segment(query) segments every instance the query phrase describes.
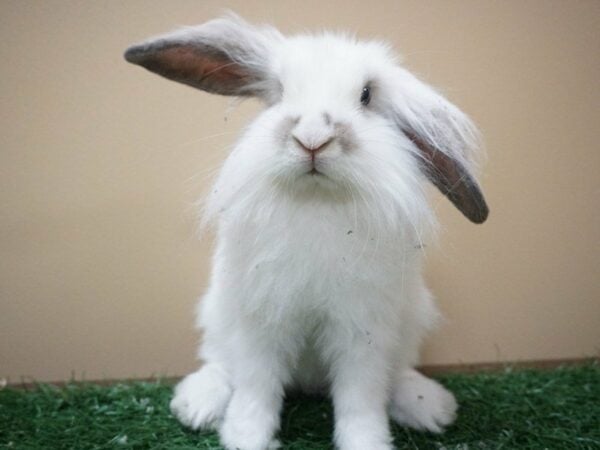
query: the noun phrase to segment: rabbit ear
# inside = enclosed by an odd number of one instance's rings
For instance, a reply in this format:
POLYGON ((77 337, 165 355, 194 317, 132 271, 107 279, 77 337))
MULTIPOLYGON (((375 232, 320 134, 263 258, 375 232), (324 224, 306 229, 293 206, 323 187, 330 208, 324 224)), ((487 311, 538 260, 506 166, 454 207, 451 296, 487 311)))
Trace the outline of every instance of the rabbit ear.
POLYGON ((468 219, 477 224, 484 222, 489 214, 489 210, 480 188, 475 180, 461 163, 407 131, 405 133, 419 149, 421 153, 420 157, 423 169, 429 179, 468 219))
POLYGON ((414 143, 418 159, 426 176, 468 219, 475 223, 482 223, 487 219, 489 211, 481 190, 472 173, 476 153, 478 149, 477 131, 469 118, 456 107, 431 88, 403 69, 400 69, 400 74, 396 81, 400 81, 392 106, 398 125, 406 136, 414 143))
POLYGON ((268 68, 270 47, 282 37, 276 30, 269 28, 255 28, 231 13, 229 16, 211 21, 199 26, 186 28, 154 38, 125 50, 125 59, 169 79, 212 93, 224 95, 265 97, 271 87, 268 68))

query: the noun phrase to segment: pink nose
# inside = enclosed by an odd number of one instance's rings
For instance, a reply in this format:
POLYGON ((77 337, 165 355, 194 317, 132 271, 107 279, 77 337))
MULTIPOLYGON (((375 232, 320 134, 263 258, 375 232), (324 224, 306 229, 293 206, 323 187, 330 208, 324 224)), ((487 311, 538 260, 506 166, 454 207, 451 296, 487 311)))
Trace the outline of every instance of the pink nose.
POLYGON ((304 142, 296 136, 292 136, 296 143, 306 152, 313 157, 319 152, 324 149, 329 145, 332 140, 331 136, 324 140, 316 142, 304 142))

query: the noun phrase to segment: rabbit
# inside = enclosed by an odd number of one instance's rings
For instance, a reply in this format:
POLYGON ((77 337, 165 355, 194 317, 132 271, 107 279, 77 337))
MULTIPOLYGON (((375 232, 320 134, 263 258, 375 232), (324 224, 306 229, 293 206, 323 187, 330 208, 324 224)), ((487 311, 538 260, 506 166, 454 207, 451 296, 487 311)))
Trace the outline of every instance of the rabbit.
POLYGON ((394 447, 388 418, 403 426, 438 433, 454 421, 457 407, 454 396, 437 382, 416 371, 420 341, 440 316, 423 278, 423 239, 436 231, 436 221, 426 193, 428 181, 437 187, 470 222, 483 223, 489 211, 475 176, 481 146, 478 131, 469 118, 444 97, 402 67, 387 44, 374 40, 362 41, 348 34, 328 32, 285 36, 271 26, 250 24, 232 13, 203 24, 160 35, 126 50, 125 59, 164 77, 210 93, 259 99, 265 106, 240 137, 224 163, 205 202, 204 218, 216 227, 216 240, 209 286, 198 307, 198 325, 203 331, 199 370, 185 377, 175 388, 170 410, 183 424, 195 430, 217 429, 222 445, 229 450, 261 450, 277 448, 283 398, 290 389, 331 396, 334 408, 334 445, 341 450, 387 450, 394 447))

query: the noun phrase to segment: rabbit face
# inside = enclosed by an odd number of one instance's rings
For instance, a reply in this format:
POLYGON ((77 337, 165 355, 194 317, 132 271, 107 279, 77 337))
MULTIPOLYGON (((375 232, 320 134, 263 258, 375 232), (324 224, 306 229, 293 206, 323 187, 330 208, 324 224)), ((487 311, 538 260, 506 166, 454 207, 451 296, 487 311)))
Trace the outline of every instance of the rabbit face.
POLYGON ((227 165, 231 175, 228 179, 248 176, 248 183, 258 180, 270 180, 271 188, 282 190, 297 196, 335 194, 337 201, 349 200, 353 194, 371 198, 371 202, 396 204, 402 195, 415 198, 420 195, 420 173, 417 162, 412 155, 413 144, 397 127, 392 117, 386 114, 389 79, 397 70, 393 59, 384 45, 374 42, 359 42, 340 35, 327 34, 322 36, 294 38, 281 42, 273 52, 273 65, 269 68, 274 92, 265 111, 250 126, 227 165))
POLYGON ((389 59, 378 45, 361 45, 341 37, 325 35, 310 39, 294 39, 281 46, 277 67, 273 70, 280 86, 279 102, 274 107, 280 116, 277 135, 280 139, 279 145, 283 147, 281 164, 282 170, 302 183, 313 183, 324 186, 328 181, 355 184, 353 176, 360 172, 360 166, 365 167, 369 144, 381 140, 382 132, 389 131, 389 123, 376 110, 378 94, 375 73, 385 73, 383 67, 389 59))

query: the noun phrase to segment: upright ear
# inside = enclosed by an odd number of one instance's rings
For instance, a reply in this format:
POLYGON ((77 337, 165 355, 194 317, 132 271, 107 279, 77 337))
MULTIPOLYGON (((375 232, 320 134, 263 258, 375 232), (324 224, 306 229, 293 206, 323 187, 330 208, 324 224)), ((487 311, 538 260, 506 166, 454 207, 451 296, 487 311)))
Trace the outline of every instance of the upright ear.
POLYGON ((250 96, 267 97, 272 88, 269 66, 272 48, 283 37, 275 29, 254 27, 235 15, 231 14, 223 18, 213 20, 199 26, 183 28, 168 34, 161 35, 127 49, 124 55, 125 59, 169 79, 212 93, 235 96, 250 96))
POLYGON ((468 219, 475 223, 482 223, 487 219, 489 211, 484 197, 472 172, 478 147, 478 133, 469 118, 450 102, 404 69, 400 69, 399 77, 400 84, 392 101, 395 118, 401 130, 413 143, 423 171, 429 179, 468 219))

